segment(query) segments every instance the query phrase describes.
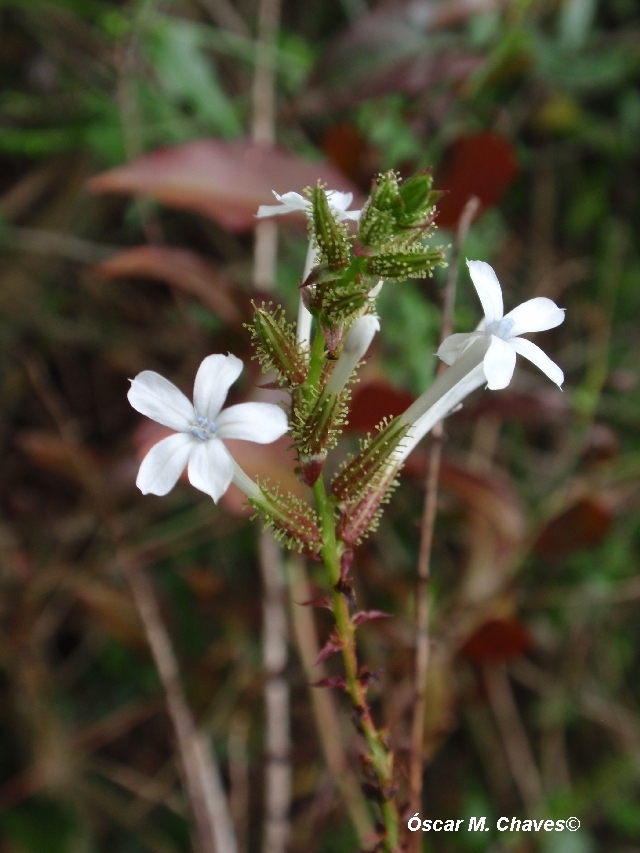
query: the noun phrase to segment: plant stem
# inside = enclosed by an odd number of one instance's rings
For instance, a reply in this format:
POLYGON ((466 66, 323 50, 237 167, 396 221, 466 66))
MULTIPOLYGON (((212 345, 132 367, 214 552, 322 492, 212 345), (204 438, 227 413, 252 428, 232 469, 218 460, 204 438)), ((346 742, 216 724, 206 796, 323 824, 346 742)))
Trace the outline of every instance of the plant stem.
POLYGON ((357 725, 366 740, 369 754, 367 758, 375 774, 380 791, 382 820, 385 828, 384 850, 393 853, 397 848, 399 837, 399 822, 397 808, 393 798, 393 755, 386 745, 383 732, 377 730, 371 716, 366 694, 366 685, 359 679, 355 633, 356 629, 351 619, 348 602, 343 594, 335 588, 340 580, 340 547, 336 539, 334 510, 321 476, 313 487, 323 540, 322 554, 332 589, 332 610, 336 625, 337 634, 342 644, 342 651, 346 680, 346 690, 350 698, 357 716, 357 725))

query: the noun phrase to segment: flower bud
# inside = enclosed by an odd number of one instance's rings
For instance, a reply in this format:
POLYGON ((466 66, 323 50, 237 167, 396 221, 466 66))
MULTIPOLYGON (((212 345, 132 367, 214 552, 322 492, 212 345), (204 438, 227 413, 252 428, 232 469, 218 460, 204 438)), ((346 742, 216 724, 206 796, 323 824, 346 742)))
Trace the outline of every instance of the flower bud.
POLYGON ((304 382, 307 374, 307 366, 306 359, 302 353, 291 325, 287 323, 279 308, 271 311, 271 306, 264 305, 255 308, 253 324, 249 327, 257 345, 257 357, 265 372, 270 369, 275 369, 281 380, 293 387, 300 385, 304 382))
POLYGON ((342 223, 330 205, 324 188, 319 184, 309 192, 312 208, 312 217, 311 221, 319 255, 328 265, 332 269, 338 269, 348 266, 350 259, 350 242, 347 227, 342 223))

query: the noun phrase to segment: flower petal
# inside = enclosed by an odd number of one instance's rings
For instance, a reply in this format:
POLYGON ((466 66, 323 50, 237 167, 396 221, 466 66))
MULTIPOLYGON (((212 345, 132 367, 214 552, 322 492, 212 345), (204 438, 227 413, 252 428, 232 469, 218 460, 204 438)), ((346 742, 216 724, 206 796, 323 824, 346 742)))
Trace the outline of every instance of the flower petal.
POLYGON ((543 331, 556 327, 564 321, 565 315, 565 309, 561 309, 551 300, 545 297, 536 297, 523 303, 505 315, 505 320, 510 319, 514 323, 509 333, 509 337, 515 337, 525 333, 543 331))
POLYGON ((327 200, 330 206, 337 211, 345 212, 352 202, 353 200, 353 193, 349 192, 342 192, 335 190, 326 191, 327 200))
POLYGON ((221 438, 229 438, 247 440, 262 444, 267 444, 276 440, 286 433, 288 429, 288 424, 286 414, 280 407, 270 403, 250 402, 232 406, 226 409, 217 417, 216 422, 218 429, 217 435, 221 438))
POLYGON ((311 206, 311 202, 299 193, 291 191, 280 195, 273 190, 273 194, 279 202, 291 210, 306 210, 311 206))
POLYGON ((189 460, 188 475, 190 483, 196 488, 210 495, 216 503, 227 490, 233 477, 233 461, 229 452, 220 440, 214 438, 203 442, 197 441, 193 449, 189 460))
POLYGON ((509 345, 517 352, 529 360, 541 370, 555 383, 560 387, 564 380, 564 374, 560 367, 547 356, 542 349, 530 341, 522 338, 514 338, 509 340, 509 345))
POLYGON ((501 287, 494 270, 489 264, 481 261, 467 261, 469 272, 483 308, 487 324, 500 320, 503 316, 503 303, 501 287))
POLYGON ((483 335, 475 333, 457 333, 446 338, 440 346, 437 352, 437 356, 444 362, 449 365, 453 364, 466 348, 483 335))
POLYGON ((234 355, 227 355, 215 354, 205 358, 198 369, 194 386, 194 405, 197 415, 202 416, 214 421, 219 413, 226 398, 229 389, 239 376, 243 368, 243 362, 234 355))
POLYGON ((186 397, 173 383, 154 371, 143 371, 133 379, 127 396, 132 407, 142 414, 169 428, 182 432, 188 430, 194 419, 194 410, 192 405, 186 397))
POLYGON ((492 334, 490 344, 484 358, 483 365, 488 387, 492 390, 498 390, 507 387, 510 382, 515 368, 516 358, 515 350, 511 345, 492 334))
POLYGON ((342 192, 334 190, 326 191, 327 200, 330 207, 337 213, 339 220, 358 220, 362 210, 347 210, 353 200, 353 193, 349 192, 342 192))
POLYGON ((290 192, 280 195, 273 190, 273 194, 280 204, 276 205, 260 205, 257 212, 256 217, 261 218, 277 215, 285 215, 297 211, 306 211, 310 205, 309 201, 299 194, 294 192, 290 192))
POLYGON ((143 494, 165 495, 173 488, 187 464, 194 442, 193 436, 183 433, 179 433, 168 437, 155 444, 144 457, 137 476, 136 484, 143 494))
POLYGON ((260 205, 256 214, 255 213, 256 218, 265 218, 277 215, 281 215, 290 213, 291 209, 279 204, 280 205, 260 205))

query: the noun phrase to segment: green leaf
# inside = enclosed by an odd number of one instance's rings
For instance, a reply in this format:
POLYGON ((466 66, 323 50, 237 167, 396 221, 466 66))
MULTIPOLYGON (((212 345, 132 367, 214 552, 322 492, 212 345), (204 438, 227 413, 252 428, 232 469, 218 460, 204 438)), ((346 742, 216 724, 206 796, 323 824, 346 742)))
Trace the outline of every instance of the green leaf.
POLYGON ((145 48, 164 92, 177 106, 223 137, 235 137, 241 134, 242 128, 233 103, 222 87, 212 61, 206 57, 202 49, 199 30, 188 21, 175 17, 160 17, 155 19, 147 34, 145 48))

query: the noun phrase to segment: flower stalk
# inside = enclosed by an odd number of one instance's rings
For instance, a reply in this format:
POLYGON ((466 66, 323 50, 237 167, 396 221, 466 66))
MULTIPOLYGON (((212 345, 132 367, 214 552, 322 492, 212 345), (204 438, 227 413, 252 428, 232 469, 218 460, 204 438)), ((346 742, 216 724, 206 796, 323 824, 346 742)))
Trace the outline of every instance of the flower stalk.
POLYGON ((393 798, 395 792, 393 774, 393 755, 386 741, 384 732, 377 729, 372 719, 367 697, 367 679, 360 677, 355 634, 357 629, 350 612, 348 598, 340 589, 342 576, 341 558, 344 547, 337 540, 334 506, 326 491, 323 480, 319 477, 313 488, 320 524, 323 543, 321 553, 332 589, 331 606, 345 670, 345 689, 352 703, 356 724, 366 741, 368 752, 366 759, 375 777, 376 798, 379 803, 384 831, 381 841, 384 853, 393 853, 397 848, 399 840, 399 818, 396 804, 393 798))

